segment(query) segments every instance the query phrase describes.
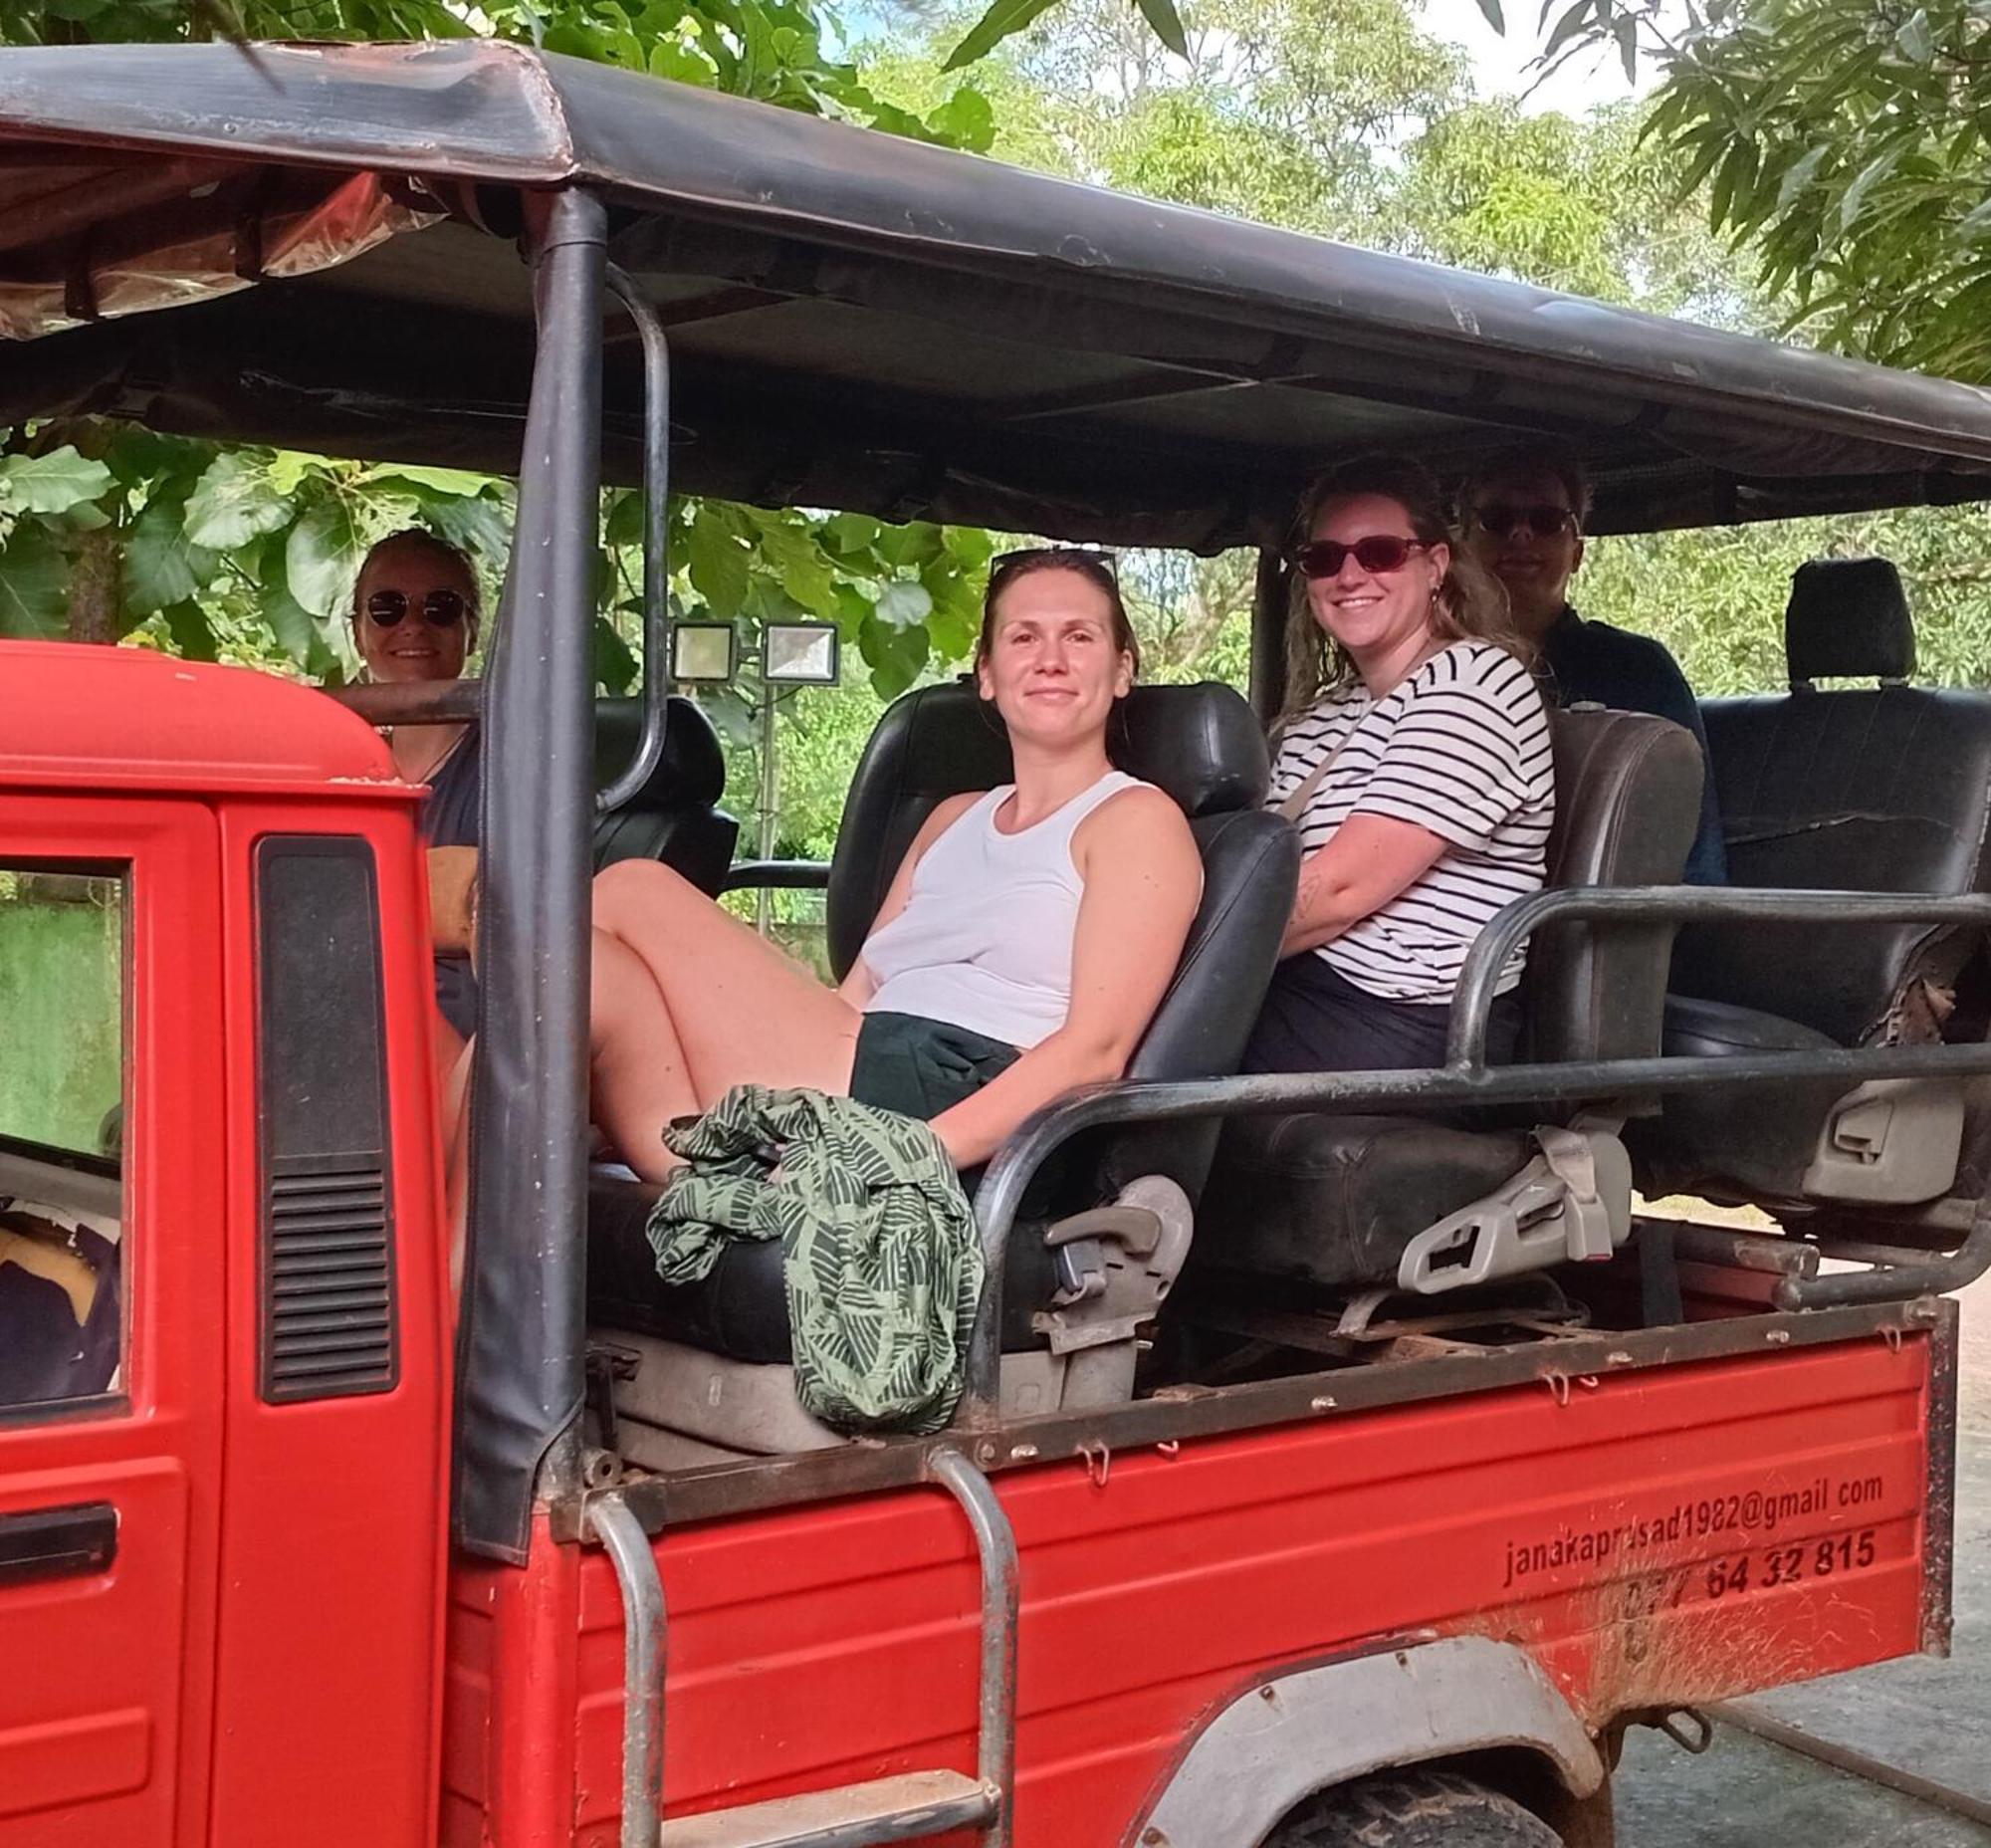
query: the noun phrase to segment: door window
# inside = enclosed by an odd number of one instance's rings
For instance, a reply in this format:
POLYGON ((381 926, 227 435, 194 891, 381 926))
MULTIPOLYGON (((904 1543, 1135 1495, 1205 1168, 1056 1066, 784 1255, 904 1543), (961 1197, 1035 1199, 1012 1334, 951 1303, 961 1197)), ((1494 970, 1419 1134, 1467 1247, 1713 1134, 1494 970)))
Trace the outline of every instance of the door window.
POLYGON ((121 1152, 124 1139, 127 879, 117 867, 0 866, 0 1418, 18 1407, 97 1397, 116 1390, 123 1352, 121 1152))

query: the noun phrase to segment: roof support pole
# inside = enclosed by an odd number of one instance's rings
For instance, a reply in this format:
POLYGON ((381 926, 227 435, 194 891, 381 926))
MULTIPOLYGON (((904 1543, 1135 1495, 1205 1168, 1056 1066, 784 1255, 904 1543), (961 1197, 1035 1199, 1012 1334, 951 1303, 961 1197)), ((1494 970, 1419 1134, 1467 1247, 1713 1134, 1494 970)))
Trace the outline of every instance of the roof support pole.
POLYGON ((1287 566, 1277 549, 1263 546, 1258 553, 1251 620, 1248 692, 1252 708, 1268 724, 1282 709, 1285 698, 1285 632, 1288 604, 1287 566))
POLYGON ((536 223, 537 353, 520 473, 515 544, 487 681, 478 1053, 472 1089, 470 1239, 461 1324, 454 1518, 458 1542, 475 1552, 520 1562, 527 1551, 536 1490, 550 1499, 578 1491, 578 1451, 571 1434, 583 1400, 585 1148, 587 1086, 592 712, 591 630, 599 537, 598 497, 605 219, 599 199, 577 188, 551 196, 536 223))

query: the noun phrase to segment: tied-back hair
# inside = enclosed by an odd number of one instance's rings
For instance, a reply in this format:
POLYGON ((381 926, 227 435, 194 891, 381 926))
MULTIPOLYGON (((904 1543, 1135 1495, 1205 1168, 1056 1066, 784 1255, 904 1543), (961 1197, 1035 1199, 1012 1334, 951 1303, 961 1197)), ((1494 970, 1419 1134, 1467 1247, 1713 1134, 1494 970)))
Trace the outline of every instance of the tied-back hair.
MULTIPOLYGON (((1432 612, 1433 631, 1447 642, 1470 638, 1486 641, 1527 662, 1531 651, 1511 622, 1506 592, 1495 577, 1466 553, 1452 526, 1447 507, 1435 476, 1413 458, 1384 453, 1357 456, 1323 474, 1308 489, 1298 510, 1296 543, 1305 545, 1323 508, 1330 502, 1366 495, 1390 499, 1404 508, 1413 536, 1426 546, 1443 544, 1448 550, 1449 566, 1436 592, 1432 612)), ((1310 709, 1323 695, 1342 691, 1359 676, 1354 660, 1312 615, 1304 574, 1295 568, 1290 574, 1286 630, 1285 697, 1278 724, 1281 728, 1310 709)))

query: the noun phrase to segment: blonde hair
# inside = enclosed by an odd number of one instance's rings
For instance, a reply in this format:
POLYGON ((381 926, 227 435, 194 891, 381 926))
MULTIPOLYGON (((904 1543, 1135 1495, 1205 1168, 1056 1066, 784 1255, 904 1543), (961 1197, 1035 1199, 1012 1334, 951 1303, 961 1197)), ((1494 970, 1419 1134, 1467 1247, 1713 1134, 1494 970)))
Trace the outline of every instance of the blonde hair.
MULTIPOLYGON (((1441 493, 1430 471, 1412 458, 1383 454, 1354 457, 1318 478, 1303 497, 1296 523, 1299 544, 1307 541, 1322 510, 1331 502, 1366 495, 1392 500, 1403 508, 1415 539, 1426 545, 1445 545, 1449 565, 1435 593, 1431 615, 1433 632, 1447 641, 1471 638, 1486 641, 1528 661, 1531 651, 1511 622, 1504 586, 1466 552, 1452 530, 1441 493)), ((1296 569, 1290 573, 1285 657, 1285 694, 1279 721, 1282 725, 1310 709, 1324 694, 1342 691, 1358 677, 1354 660, 1313 616, 1304 575, 1296 569)))

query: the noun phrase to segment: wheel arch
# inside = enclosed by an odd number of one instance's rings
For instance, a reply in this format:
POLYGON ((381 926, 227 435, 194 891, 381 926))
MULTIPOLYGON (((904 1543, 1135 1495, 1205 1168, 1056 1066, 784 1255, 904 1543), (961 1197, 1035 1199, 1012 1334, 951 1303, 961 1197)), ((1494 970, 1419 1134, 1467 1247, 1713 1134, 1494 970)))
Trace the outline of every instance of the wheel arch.
POLYGON ((1281 1819, 1317 1792, 1379 1770, 1441 1761, 1483 1766, 1499 1784, 1536 1809, 1554 1801, 1583 1805, 1607 1784, 1607 1767, 1582 1721, 1533 1658, 1517 1646, 1479 1637, 1457 1637, 1395 1647, 1260 1678, 1205 1719, 1124 1839, 1143 1848, 1254 1848, 1281 1819))

